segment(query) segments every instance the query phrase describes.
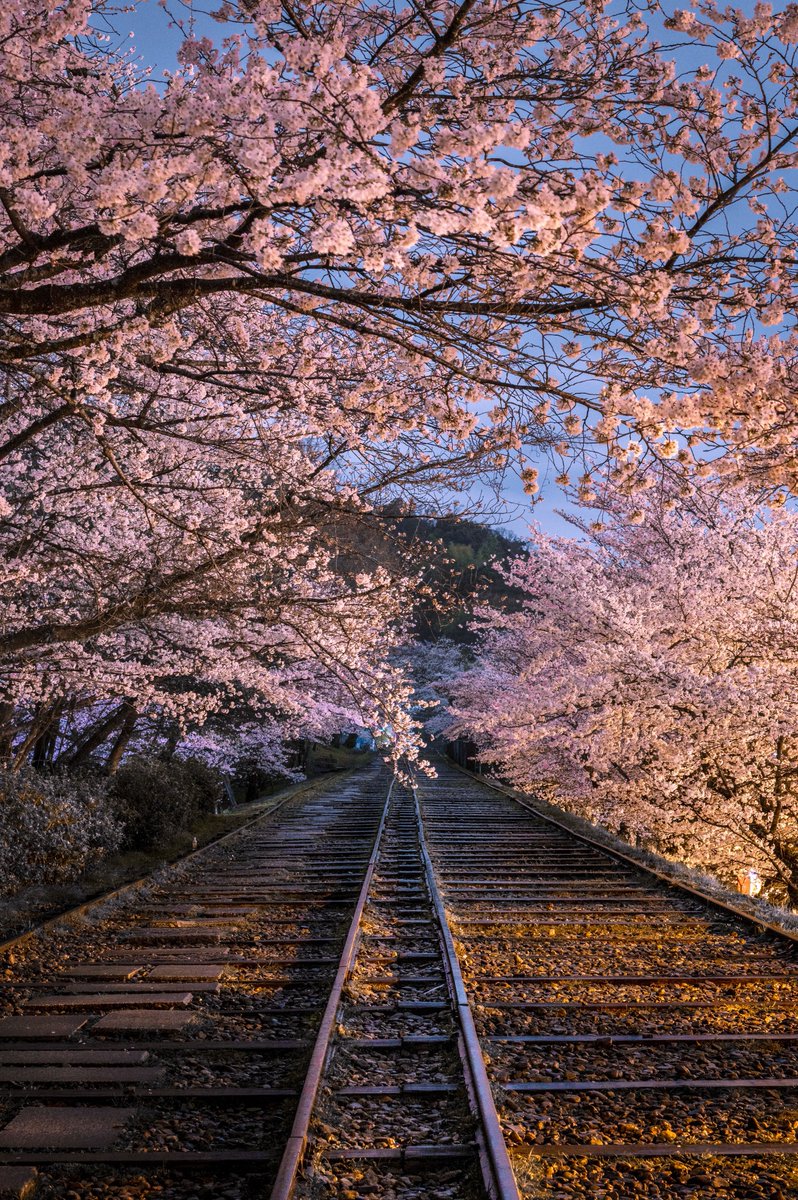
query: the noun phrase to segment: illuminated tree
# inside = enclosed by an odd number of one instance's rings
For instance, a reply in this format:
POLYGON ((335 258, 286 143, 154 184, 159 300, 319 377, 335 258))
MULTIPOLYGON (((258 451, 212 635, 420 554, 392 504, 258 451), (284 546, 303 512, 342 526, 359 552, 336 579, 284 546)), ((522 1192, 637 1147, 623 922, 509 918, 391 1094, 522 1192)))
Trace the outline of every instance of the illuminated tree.
MULTIPOLYGON (((748 479, 776 499, 796 484, 794 223, 787 199, 795 157, 797 8, 724 14, 703 3, 688 13, 573 0, 553 8, 526 0, 509 8, 492 0, 407 8, 381 3, 223 2, 219 45, 186 34, 176 70, 159 88, 106 31, 119 16, 104 0, 12 0, 0 10, 0 290, 2 667, 6 754, 14 760, 61 732, 67 712, 91 714, 83 738, 118 737, 143 713, 179 713, 195 722, 246 694, 266 712, 312 716, 313 703, 403 729, 387 655, 414 582, 414 566, 394 577, 358 559, 361 524, 395 502, 441 512, 456 492, 513 462, 533 493, 536 469, 523 457, 530 444, 577 463, 588 445, 601 449, 575 482, 586 499, 602 466, 620 490, 634 492, 658 474, 689 482, 711 471, 748 479), (705 44, 706 67, 679 46, 705 44)), ((82 724, 67 751, 81 753, 82 724)))
POLYGON ((798 900, 798 700, 794 683, 798 666, 798 514, 784 511, 769 519, 751 505, 710 512, 706 522, 650 501, 642 524, 630 523, 628 510, 616 505, 610 520, 582 539, 534 539, 532 554, 512 567, 509 579, 528 596, 523 611, 507 614, 485 609, 481 614, 483 642, 475 668, 447 687, 454 700, 453 728, 477 739, 485 757, 522 788, 540 792, 632 839, 649 843, 687 861, 733 871, 753 865, 766 877, 772 895, 798 900))

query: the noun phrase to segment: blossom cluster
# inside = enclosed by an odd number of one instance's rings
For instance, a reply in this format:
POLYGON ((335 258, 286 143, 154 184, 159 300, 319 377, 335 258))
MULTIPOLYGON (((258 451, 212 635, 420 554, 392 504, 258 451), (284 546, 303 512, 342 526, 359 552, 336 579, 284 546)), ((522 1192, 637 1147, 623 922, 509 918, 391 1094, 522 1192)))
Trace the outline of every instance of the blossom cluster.
POLYGON ((481 611, 481 644, 474 667, 444 685, 453 705, 442 725, 477 739, 483 756, 521 787, 547 795, 632 840, 693 864, 721 871, 732 883, 739 869, 757 868, 773 898, 798 902, 798 701, 794 684, 798 661, 798 600, 795 559, 798 514, 784 510, 770 517, 751 502, 725 503, 698 516, 666 507, 661 496, 647 495, 643 524, 629 522, 628 505, 614 501, 600 526, 581 539, 534 537, 530 554, 514 563, 507 577, 524 598, 518 612, 481 611))
POLYGON ((299 733, 343 720, 392 731, 394 753, 418 753, 405 679, 389 661, 417 581, 414 563, 388 570, 374 549, 385 512, 445 510, 453 497, 514 465, 530 494, 539 487, 529 445, 569 462, 593 445, 598 460, 580 475, 579 494, 586 504, 605 481, 630 500, 629 521, 642 522, 648 485, 670 479, 678 502, 710 477, 746 482, 773 501, 797 489, 795 220, 788 201, 798 134, 795 6, 721 12, 707 0, 686 11, 654 9, 650 27, 634 0, 441 4, 432 11, 378 0, 223 0, 218 41, 184 33, 177 67, 159 81, 109 31, 122 17, 111 0, 9 0, 0 7, 0 414, 0 758, 18 766, 39 752, 79 761, 105 747, 109 768, 155 718, 186 737, 236 711, 299 733), (706 52, 706 64, 678 57, 685 35, 706 52))

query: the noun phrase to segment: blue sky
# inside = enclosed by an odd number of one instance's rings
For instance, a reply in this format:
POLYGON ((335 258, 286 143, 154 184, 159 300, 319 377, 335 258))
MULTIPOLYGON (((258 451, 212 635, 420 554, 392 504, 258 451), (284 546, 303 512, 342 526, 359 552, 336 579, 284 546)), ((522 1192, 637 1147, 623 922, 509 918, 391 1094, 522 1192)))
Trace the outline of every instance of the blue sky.
MULTIPOLYGON (((133 35, 132 40, 143 62, 154 68, 156 75, 175 67, 177 50, 181 40, 181 34, 173 24, 168 13, 156 0, 137 0, 135 9, 130 12, 120 12, 114 22, 120 33, 130 31, 133 35)), ((203 14, 195 14, 195 32, 218 38, 220 25, 203 14)), ((172 10, 181 20, 189 18, 192 5, 185 6, 178 1, 172 10)))
MULTIPOLYGON (((132 33, 130 40, 143 64, 152 68, 152 82, 157 82, 164 72, 174 68, 181 35, 167 11, 155 0, 139 0, 132 11, 119 13, 115 22, 117 31, 124 36, 132 33)), ((557 470, 545 461, 539 461, 541 493, 533 511, 518 479, 512 475, 507 476, 502 491, 506 511, 504 515, 491 513, 490 523, 510 530, 518 536, 525 536, 531 519, 551 533, 574 533, 573 529, 557 514, 556 509, 570 507, 562 491, 553 481, 557 470)), ((208 36, 215 40, 219 39, 223 27, 204 13, 196 12, 193 16, 195 34, 208 36)), ((192 19, 192 4, 170 3, 171 12, 183 22, 192 19)))

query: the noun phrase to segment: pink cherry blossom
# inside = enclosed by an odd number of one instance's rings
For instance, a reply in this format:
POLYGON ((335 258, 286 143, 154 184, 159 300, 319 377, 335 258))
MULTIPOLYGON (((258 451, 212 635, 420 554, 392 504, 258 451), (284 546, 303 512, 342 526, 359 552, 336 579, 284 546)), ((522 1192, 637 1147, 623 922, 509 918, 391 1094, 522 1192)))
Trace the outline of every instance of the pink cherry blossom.
POLYGON ((798 601, 795 560, 798 514, 785 510, 769 515, 746 501, 706 508, 703 519, 668 504, 668 498, 651 491, 638 511, 613 500, 601 519, 581 526, 581 538, 533 537, 530 553, 510 567, 506 580, 524 596, 519 612, 480 610, 481 643, 472 669, 442 680, 453 706, 435 725, 477 739, 484 758, 520 787, 546 796, 642 845, 649 845, 691 865, 720 869, 732 884, 738 869, 756 868, 766 881, 771 899, 798 900, 798 811, 794 800, 798 778, 798 700, 794 683, 798 662, 798 601))
POLYGON ((224 2, 218 39, 184 36, 176 68, 157 84, 133 54, 100 30, 125 16, 105 0, 9 0, 0 7, 0 367, 3 427, 0 443, 0 638, 5 758, 21 762, 45 729, 65 730, 74 750, 91 726, 134 738, 148 720, 177 721, 186 735, 238 704, 299 727, 341 719, 394 729, 397 752, 417 753, 406 681, 389 659, 417 583, 417 565, 394 555, 395 570, 380 564, 386 511, 444 511, 456 496, 517 468, 530 492, 537 484, 525 451, 555 456, 560 482, 585 475, 584 500, 605 480, 642 512, 646 489, 667 477, 681 493, 743 481, 776 505, 798 488, 794 255, 797 229, 788 194, 796 161, 794 9, 653 11, 651 28, 631 1, 569 0, 555 7, 470 0, 429 11, 364 0, 224 2), (685 35, 707 52, 679 58, 685 35))

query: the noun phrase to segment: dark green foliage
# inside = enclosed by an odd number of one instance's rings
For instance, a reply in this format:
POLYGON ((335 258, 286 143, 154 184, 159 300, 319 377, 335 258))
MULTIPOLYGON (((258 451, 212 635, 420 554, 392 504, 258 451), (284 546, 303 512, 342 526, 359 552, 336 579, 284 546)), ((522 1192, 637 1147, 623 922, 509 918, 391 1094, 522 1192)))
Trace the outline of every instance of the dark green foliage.
POLYGON ((117 815, 124 825, 123 850, 146 850, 168 841, 178 833, 189 828, 203 817, 214 812, 222 801, 223 791, 221 779, 217 772, 195 759, 160 759, 135 756, 125 761, 110 783, 110 794, 117 815))
POLYGON ((99 782, 84 776, 70 777, 53 773, 42 773, 26 768, 18 771, 0 769, 0 895, 12 894, 32 885, 55 884, 70 880, 120 845, 123 832, 112 805, 99 782))
POLYGON ((476 639, 467 627, 475 603, 487 602, 500 607, 511 607, 522 599, 503 580, 498 567, 525 553, 526 543, 507 531, 494 529, 474 521, 449 519, 433 520, 407 517, 397 522, 397 528, 411 548, 438 548, 429 563, 426 573, 431 599, 418 605, 416 616, 416 635, 425 642, 445 637, 459 644, 470 644, 476 639))

